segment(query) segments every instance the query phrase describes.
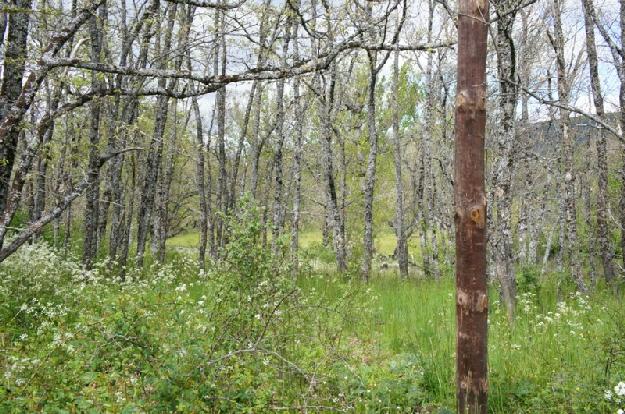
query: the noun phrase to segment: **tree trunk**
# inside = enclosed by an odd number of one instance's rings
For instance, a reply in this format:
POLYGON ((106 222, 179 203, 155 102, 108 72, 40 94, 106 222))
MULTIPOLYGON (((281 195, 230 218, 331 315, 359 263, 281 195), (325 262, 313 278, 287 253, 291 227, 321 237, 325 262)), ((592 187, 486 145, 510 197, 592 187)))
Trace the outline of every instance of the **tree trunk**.
MULTIPOLYGON (((581 292, 586 290, 580 261, 581 253, 577 237, 576 197, 575 188, 576 173, 574 169, 573 144, 570 129, 570 111, 560 108, 560 126, 562 142, 563 184, 566 239, 566 249, 567 263, 574 281, 581 292)), ((571 88, 567 72, 567 67, 565 59, 565 46, 561 15, 561 0, 554 0, 554 32, 552 38, 553 47, 556 54, 558 89, 558 100, 563 105, 568 105, 571 88)))
MULTIPOLYGON (((52 138, 54 132, 55 124, 53 119, 47 127, 42 130, 38 131, 39 146, 41 150, 38 157, 36 171, 33 206, 33 213, 31 217, 31 222, 37 221, 41 216, 46 207, 46 199, 47 193, 46 189, 48 169, 48 163, 50 155, 48 145, 52 138)), ((47 86, 48 92, 48 115, 57 110, 60 98, 61 89, 57 88, 51 93, 50 88, 49 81, 47 86)))
POLYGON ((404 196, 402 174, 402 154, 400 130, 399 99, 398 101, 399 89, 399 50, 394 51, 392 81, 393 81, 392 112, 392 122, 393 150, 395 174, 396 204, 394 228, 397 240, 396 253, 396 258, 398 262, 400 277, 404 279, 408 277, 408 247, 404 217, 405 213, 404 208, 404 196))
MULTIPOLYGON (((98 249, 97 229, 98 221, 100 191, 99 162, 99 152, 100 130, 101 107, 102 103, 99 99, 95 99, 91 102, 90 110, 89 148, 88 175, 89 185, 86 190, 84 237, 83 263, 87 269, 91 268, 96 257, 98 249)), ((106 13, 106 5, 103 5, 98 16, 94 16, 90 19, 89 28, 91 47, 91 62, 100 62, 101 58, 104 33, 100 25, 104 23, 104 13, 106 13)), ((99 90, 102 86, 102 82, 98 73, 93 72, 91 81, 93 90, 99 90)))
MULTIPOLYGON (((0 90, 0 121, 3 121, 22 92, 22 81, 25 69, 25 62, 27 55, 27 41, 29 28, 31 0, 17 0, 15 4, 20 11, 18 12, 8 13, 8 24, 3 62, 2 83, 0 90)), ((20 132, 20 128, 16 124, 9 131, 0 144, 0 192, 0 214, 4 214, 9 193, 11 175, 15 159, 20 132)), ((4 239, 3 236, 0 240, 0 248, 4 239)))
POLYGON ((192 107, 194 114, 196 125, 196 146, 197 150, 196 167, 196 176, 199 200, 200 217, 199 221, 200 233, 200 242, 198 248, 198 257, 199 267, 201 271, 205 270, 205 256, 208 238, 208 230, 209 208, 205 183, 205 146, 203 136, 202 120, 197 97, 192 98, 192 107))
MULTIPOLYGON (((306 104, 302 101, 304 99, 300 93, 300 80, 297 76, 293 82, 293 97, 295 105, 295 117, 297 121, 295 128, 295 138, 293 160, 293 181, 294 188, 293 192, 292 211, 291 245, 290 246, 291 260, 293 263, 295 276, 299 270, 299 260, 298 256, 299 246, 299 233, 301 209, 302 191, 301 187, 302 165, 302 160, 304 133, 304 116, 306 104)), ((293 34, 294 42, 294 60, 299 62, 298 30, 298 26, 295 25, 293 34)))
MULTIPOLYGON (((621 246, 623 268, 625 268, 625 150, 622 149, 622 151, 621 184, 622 182, 620 206, 621 232, 621 238, 620 242, 621 246)), ((620 106, 620 121, 621 131, 625 131, 625 58, 621 57, 619 70, 620 74, 619 104, 620 106)), ((620 33, 621 45, 620 50, 625 52, 625 0, 620 0, 620 33)))
POLYGON ((487 414, 487 337, 488 299, 486 269, 486 200, 484 176, 484 141, 486 117, 485 99, 486 95, 486 63, 488 26, 484 20, 488 15, 488 0, 476 2, 464 0, 459 3, 458 30, 458 66, 455 128, 456 132, 455 150, 454 193, 456 233, 457 389, 458 414, 487 414))
POLYGON ((497 55, 497 66, 500 94, 499 102, 501 114, 497 130, 497 141, 498 159, 495 174, 495 181, 494 198, 496 205, 497 218, 495 231, 497 235, 494 245, 495 273, 501 285, 501 295, 506 306, 509 320, 513 320, 516 301, 516 280, 513 259, 511 225, 512 218, 511 211, 512 199, 511 190, 512 172, 514 165, 515 118, 517 98, 516 79, 516 60, 515 51, 512 35, 515 15, 503 9, 507 2, 493 2, 495 8, 502 7, 501 13, 497 22, 497 36, 495 40, 497 55))
MULTIPOLYGON (((154 208, 156 192, 156 186, 158 182, 163 150, 163 139, 167 122, 169 97, 161 95, 157 99, 154 114, 154 128, 149 148, 146 155, 146 166, 140 198, 137 220, 137 252, 136 263, 138 267, 142 267, 147 239, 154 208)), ((163 45, 160 49, 160 68, 167 69, 167 63, 166 55, 171 52, 172 36, 177 7, 175 3, 169 5, 167 25, 164 35, 163 45)), ((167 81, 163 78, 159 78, 158 86, 164 89, 167 85, 167 81)))
MULTIPOLYGON (((607 154, 607 140, 603 128, 597 128, 596 147, 597 152, 598 184, 596 205, 597 211, 597 235, 603 270, 605 280, 609 282, 613 279, 614 273, 612 262, 613 251, 609 239, 609 235, 607 220, 608 173, 607 154)), ((594 6, 592 0, 582 0, 584 12, 584 16, 586 39, 586 48, 589 64, 589 71, 590 81, 596 115, 601 118, 605 116, 604 102, 601 87, 598 69, 598 60, 592 16, 594 15, 594 6)))
POLYGON ((369 149, 364 186, 364 232, 363 241, 364 245, 362 269, 362 276, 365 281, 368 281, 370 277, 373 254, 373 197, 376 179, 376 169, 378 146, 378 142, 376 118, 375 90, 377 82, 377 52, 368 52, 370 73, 368 89, 367 112, 367 118, 369 149))
MULTIPOLYGON (((164 158, 163 173, 158 184, 158 189, 156 199, 156 214, 154 226, 155 254, 157 260, 161 263, 165 263, 166 244, 169 228, 169 206, 171 185, 173 180, 175 161, 175 156, 178 136, 177 134, 179 126, 178 123, 177 100, 173 98, 171 106, 173 113, 173 120, 172 125, 171 138, 166 149, 166 157, 164 158)), ((185 128, 188 122, 184 122, 182 128, 185 128)))
MULTIPOLYGON (((219 171, 217 185, 217 209, 222 214, 227 214, 228 199, 226 157, 225 141, 226 115, 226 88, 224 87, 217 91, 216 99, 217 117, 217 155, 219 171)), ((214 74, 226 75, 226 68, 227 60, 225 35, 226 37, 225 12, 215 10, 215 28, 218 39, 218 46, 219 52, 215 54, 214 61, 214 74)), ((219 247, 224 247, 227 238, 225 233, 224 222, 220 215, 216 219, 217 243, 219 247)))
MULTIPOLYGON (((276 104, 276 131, 277 141, 275 149, 274 158, 275 185, 274 192, 273 216, 272 223, 272 240, 271 242, 273 255, 278 253, 278 240, 281 235, 284 224, 285 209, 284 205, 283 196, 284 177, 283 170, 283 148, 285 139, 284 126, 285 115, 284 100, 284 95, 285 79, 281 79, 277 81, 276 104)), ((291 29, 293 25, 293 17, 290 17, 286 25, 283 43, 281 60, 284 67, 287 63, 287 57, 291 35, 291 29)))

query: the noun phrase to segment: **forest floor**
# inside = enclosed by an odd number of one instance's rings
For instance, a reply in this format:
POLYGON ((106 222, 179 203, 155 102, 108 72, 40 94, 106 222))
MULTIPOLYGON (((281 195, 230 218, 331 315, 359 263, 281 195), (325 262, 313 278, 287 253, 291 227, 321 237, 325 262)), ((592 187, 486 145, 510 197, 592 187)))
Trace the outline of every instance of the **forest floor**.
MULTIPOLYGON (((229 264, 201 273, 190 254, 172 254, 168 265, 153 265, 143 272, 130 271, 123 284, 112 277, 105 262, 92 272, 82 270, 77 260, 62 256, 42 243, 26 247, 0 265, 0 413, 45 412, 55 413, 94 412, 121 413, 184 412, 393 412, 452 413, 454 405, 455 315, 453 278, 446 273, 438 280, 415 278, 401 282, 391 270, 378 275, 368 284, 304 266, 301 276, 294 282, 288 269, 270 260, 262 248, 249 245, 242 236, 229 251, 229 264)), ((622 297, 600 286, 588 296, 576 294, 564 275, 549 274, 540 279, 534 269, 520 269, 518 309, 514 322, 510 323, 493 287, 489 318, 490 413, 614 413, 625 406, 625 373, 625 325, 622 297)), ((170 240, 170 247, 193 247, 192 234, 170 240)))

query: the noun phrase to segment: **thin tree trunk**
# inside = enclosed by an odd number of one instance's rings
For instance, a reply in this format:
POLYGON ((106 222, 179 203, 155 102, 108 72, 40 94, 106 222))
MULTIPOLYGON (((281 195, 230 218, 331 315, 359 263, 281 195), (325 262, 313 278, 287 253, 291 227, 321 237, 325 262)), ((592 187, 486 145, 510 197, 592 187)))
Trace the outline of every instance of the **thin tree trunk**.
POLYGON ((203 135, 202 119, 197 98, 192 98, 192 107, 194 114, 196 125, 196 146, 197 150, 196 167, 196 176, 199 200, 200 218, 200 243, 198 247, 199 258, 198 256, 199 267, 201 271, 205 270, 205 256, 208 238, 208 230, 209 208, 205 183, 205 147, 203 135))
POLYGON ((512 199, 511 191, 512 173, 514 165, 515 118, 517 98, 517 91, 514 83, 516 79, 516 57, 512 34, 515 15, 502 10, 507 3, 498 1, 493 3, 495 7, 502 8, 497 25, 496 49, 497 53, 497 64, 500 94, 499 103, 501 107, 501 119, 498 123, 497 136, 498 160, 495 173, 495 185, 494 198, 496 202, 497 221, 496 230, 497 237, 494 244, 495 274, 500 282, 503 301, 506 306, 509 320, 513 320, 516 302, 516 280, 513 259, 511 225, 512 217, 511 213, 512 199))
MULTIPOLYGON (((98 249, 97 229, 99 208, 100 187, 99 150, 101 108, 102 104, 99 99, 95 99, 91 102, 90 111, 89 148, 88 175, 89 185, 86 190, 84 237, 83 263, 87 269, 91 268, 96 257, 98 249)), ((91 58, 92 62, 100 62, 101 58, 104 34, 100 25, 103 25, 106 11, 106 4, 104 4, 98 16, 94 16, 90 19, 89 28, 91 47, 91 58)), ((102 86, 102 82, 99 77, 99 73, 93 72, 91 81, 93 89, 98 91, 102 86)))
MULTIPOLYGON (((295 118, 296 118, 294 151, 293 158, 293 183, 294 187, 293 194, 292 214, 291 243, 290 247, 291 259, 294 269, 295 276, 299 270, 299 260, 298 256, 299 246, 299 234, 302 193, 301 185, 302 167, 302 160, 304 133, 304 116, 306 106, 300 93, 300 78, 296 77, 293 82, 293 97, 295 104, 295 118)), ((295 25, 293 34, 294 42, 294 60, 299 62, 298 30, 298 26, 295 25)))
MULTIPOLYGON (((573 279, 580 291, 586 291, 580 260, 581 252, 578 242, 577 233, 576 200, 575 186, 576 174, 574 169, 573 144, 570 129, 570 111, 560 108, 560 127, 562 139, 563 180, 564 208, 565 213, 567 262, 573 279)), ((564 48, 565 44, 561 16, 561 0, 554 0, 554 32, 552 38, 553 47, 556 54, 558 89, 558 100, 563 105, 568 105, 571 88, 569 82, 564 48)))
MULTIPOLYGON (((285 209, 283 198, 283 182, 284 178, 283 173, 283 150, 285 138, 284 127, 285 114, 284 101, 284 95, 285 79, 281 79, 277 81, 276 105, 276 132, 277 140, 274 157, 275 186, 274 191, 273 217, 272 222, 272 238, 271 242, 273 255, 278 253, 278 240, 281 235, 284 224, 285 209)), ((290 17, 286 25, 283 43, 281 60, 284 67, 287 63, 287 57, 291 36, 291 29, 293 25, 293 17, 290 17)))
POLYGON ((520 149, 519 158, 520 171, 524 173, 524 190, 528 195, 521 197, 518 225, 517 238, 519 247, 518 258, 520 263, 527 263, 536 264, 536 236, 532 231, 538 228, 534 220, 529 220, 534 216, 536 199, 533 190, 533 172, 530 166, 531 142, 528 138, 529 133, 529 113, 528 104, 529 96, 524 90, 529 85, 530 65, 530 59, 528 47, 528 20, 526 10, 520 10, 522 20, 521 37, 519 48, 519 81, 521 85, 521 117, 520 126, 516 132, 516 139, 519 143, 516 147, 520 149))
MULTIPOLYGON (((156 186, 158 182, 163 150, 163 139, 167 122, 169 96, 158 96, 154 116, 154 128, 146 158, 146 168, 140 198, 137 220, 137 252, 136 263, 138 267, 142 267, 147 239, 154 208, 156 192, 156 186)), ((176 14, 177 4, 168 4, 167 25, 164 35, 163 45, 160 49, 161 59, 160 67, 165 70, 167 66, 165 55, 171 51, 172 35, 176 14)), ((163 78, 159 78, 158 86, 162 88, 167 87, 167 81, 163 78)), ((170 90, 172 85, 168 85, 170 90)))
MULTIPOLYGON (((3 63, 2 82, 0 89, 0 121, 3 121, 22 92, 22 81, 25 69, 25 62, 27 55, 27 44, 30 16, 31 0, 16 0, 15 5, 21 11, 8 13, 8 25, 3 63)), ((20 131, 19 125, 14 125, 0 144, 0 167, 0 213, 4 213, 9 195, 9 191, 11 174, 15 160, 20 131)), ((0 239, 0 248, 4 240, 0 239)))
MULTIPOLYGON (((166 242, 168 234, 169 224, 169 207, 170 191, 174 173, 175 156, 177 141, 178 123, 177 100, 173 99, 171 104, 173 115, 171 138, 169 144, 166 148, 166 155, 163 166, 164 170, 159 183, 156 198, 156 214, 154 226, 155 255, 160 264, 165 262, 166 248, 166 242)), ((187 125, 186 121, 183 125, 187 125)))
MULTIPOLYGON (((597 211, 597 236, 603 269, 604 277, 607 282, 611 282, 614 276, 614 272, 612 264, 613 250, 609 240, 609 235, 607 220, 608 173, 607 154, 607 140, 603 128, 597 128, 596 147, 597 152, 598 184, 596 205, 597 211)), ((594 106, 597 116, 601 118, 605 116, 604 102, 601 87, 598 69, 598 60, 594 30, 594 26, 592 18, 594 14, 594 6, 592 0, 582 0, 584 15, 586 39, 586 48, 589 64, 589 74, 594 106)))
POLYGON ((368 281, 370 277, 373 254, 373 197, 376 179, 376 169, 378 146, 378 142, 376 118, 375 90, 377 82, 377 52, 368 52, 370 74, 369 78, 367 108, 367 118, 369 150, 364 186, 364 228, 363 243, 364 245, 362 269, 362 276, 365 281, 368 281))
POLYGON ((416 219, 420 227, 419 232, 420 251, 421 255, 422 267, 423 274, 428 279, 431 275, 430 250, 428 243, 427 233, 429 227, 428 216, 425 212, 425 191, 426 167, 426 161, 428 158, 429 154, 427 154, 428 148, 428 139, 424 136, 421 142, 421 146, 420 163, 418 169, 419 172, 415 190, 416 212, 417 212, 416 219))
MULTIPOLYGON (((622 182, 620 206, 621 232, 621 238, 620 242, 621 246, 623 268, 625 268, 625 150, 622 149, 622 151, 621 184, 622 182)), ((625 131, 625 58, 621 55, 620 65, 618 69, 620 74, 620 87, 619 94, 620 116, 620 121, 621 131, 625 131)), ((620 50, 625 52, 625 0, 620 0, 620 33, 621 45, 620 50)))
MULTIPOLYGON (((33 211, 31 218, 32 222, 36 221, 41 217, 46 206, 46 199, 47 193, 46 189, 48 169, 48 161, 50 156, 49 151, 48 144, 51 140, 54 132, 55 124, 53 119, 46 128, 38 132, 39 138, 39 147, 42 149, 39 154, 37 162, 34 190, 33 211)), ((58 109, 61 88, 57 88, 53 93, 49 89, 50 87, 48 83, 48 114, 58 109)))
POLYGON ((396 204, 394 228, 397 240, 396 253, 396 257, 398 262, 400 277, 404 279, 408 277, 408 247, 404 217, 405 213, 404 208, 404 198, 402 168, 402 154, 400 130, 399 99, 399 49, 394 51, 392 82, 393 80, 392 113, 392 122, 393 150, 395 174, 396 204))

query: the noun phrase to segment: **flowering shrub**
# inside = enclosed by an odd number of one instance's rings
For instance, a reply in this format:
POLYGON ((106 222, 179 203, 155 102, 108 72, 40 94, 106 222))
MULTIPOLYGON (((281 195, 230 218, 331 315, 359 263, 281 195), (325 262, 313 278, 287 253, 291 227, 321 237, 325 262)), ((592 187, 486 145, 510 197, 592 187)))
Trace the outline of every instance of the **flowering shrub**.
POLYGON ((405 411, 422 397, 412 378, 420 374, 419 362, 408 356, 396 357, 375 367, 368 366, 379 353, 374 342, 361 342, 348 331, 371 314, 373 296, 362 287, 323 276, 312 276, 321 284, 335 284, 338 293, 331 298, 313 288, 303 293, 281 255, 274 256, 260 242, 261 229, 256 210, 247 206, 236 219, 228 220, 233 235, 220 260, 204 274, 199 272, 193 258, 182 256, 170 264, 150 267, 145 273, 129 269, 124 283, 112 271, 111 263, 99 263, 93 271, 85 271, 73 257, 64 257, 44 244, 27 246, 0 266, 0 335, 5 345, 0 355, 1 368, 0 412, 188 412, 209 411, 232 412, 265 412, 330 407, 334 410, 348 410, 357 407, 403 406, 405 411))

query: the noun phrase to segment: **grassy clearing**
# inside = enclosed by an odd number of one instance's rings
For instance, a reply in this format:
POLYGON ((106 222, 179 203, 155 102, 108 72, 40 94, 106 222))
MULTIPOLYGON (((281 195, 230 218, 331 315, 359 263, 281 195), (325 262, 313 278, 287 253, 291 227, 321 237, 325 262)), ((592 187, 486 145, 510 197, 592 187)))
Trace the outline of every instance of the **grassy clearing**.
MULTIPOLYGON (((374 240, 374 249, 378 255, 389 256, 393 255, 394 250, 396 246, 396 238, 394 234, 390 232, 384 232, 376 236, 374 240)), ((196 248, 199 244, 199 232, 185 232, 177 235, 167 240, 167 246, 171 248, 196 248)), ((299 240, 301 248, 305 250, 321 245, 322 241, 322 231, 316 230, 308 230, 301 232, 299 240)), ((420 251, 418 237, 412 237, 409 241, 409 254, 414 257, 418 257, 420 251)), ((268 237, 272 236, 269 233, 268 237)))
MULTIPOLYGON (((603 399, 603 391, 625 378, 625 362, 622 358, 625 348, 623 344, 622 299, 615 298, 612 293, 600 289, 590 297, 557 291, 556 284, 547 279, 542 285, 520 294, 518 314, 514 323, 509 323, 495 291, 491 290, 491 309, 489 321, 490 413, 548 413, 615 412, 615 403, 603 399), (611 356, 614 351, 622 355, 619 363, 611 356)), ((379 311, 362 325, 350 328, 357 335, 369 335, 379 346, 381 358, 390 355, 415 355, 421 363, 423 374, 419 385, 427 392, 428 400, 448 408, 454 406, 455 330, 454 285, 450 277, 438 282, 430 280, 400 281, 392 277, 377 277, 369 287, 379 311)), ((322 281, 313 285, 316 289, 328 291, 328 295, 335 296, 333 285, 322 281)), ((311 282, 306 280, 305 285, 310 287, 311 282)))
MULTIPOLYGON (((197 247, 199 244, 199 232, 188 232, 180 234, 168 239, 167 244, 168 247, 177 248, 184 248, 197 247)), ((377 252, 384 255, 392 255, 396 244, 396 237, 391 233, 385 233, 375 237, 374 245, 377 252)), ((317 244, 322 244, 322 233, 318 230, 310 230, 300 233, 300 248, 307 249, 317 244)), ((416 249, 416 243, 412 242, 411 247, 416 249)), ((414 252, 416 255, 416 250, 414 252)))
POLYGON ((196 248, 199 244, 200 239, 199 232, 185 232, 168 239, 166 243, 167 247, 174 248, 196 248))

